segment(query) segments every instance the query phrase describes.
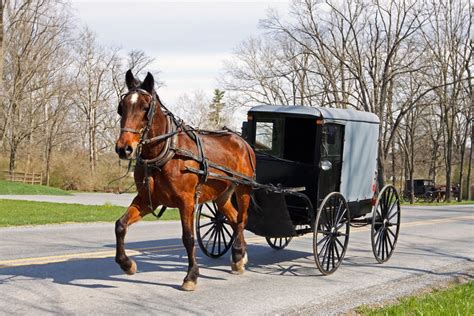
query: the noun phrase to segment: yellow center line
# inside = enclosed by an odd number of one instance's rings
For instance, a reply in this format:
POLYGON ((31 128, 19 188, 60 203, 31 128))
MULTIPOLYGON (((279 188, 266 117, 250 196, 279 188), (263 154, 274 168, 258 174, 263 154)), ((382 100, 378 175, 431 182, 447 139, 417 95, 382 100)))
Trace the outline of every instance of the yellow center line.
MULTIPOLYGON (((92 252, 76 253, 38 257, 25 258, 6 260, 0 260, 0 269, 5 268, 34 265, 41 265, 53 263, 57 263, 75 260, 97 259, 110 258, 115 256, 115 248, 114 250, 96 251, 92 252)), ((169 245, 131 249, 127 249, 127 255, 132 256, 149 253, 156 253, 166 251, 172 251, 185 249, 181 244, 173 244, 169 245)), ((415 222, 403 223, 402 227, 412 227, 425 225, 429 225, 459 221, 464 220, 474 220, 474 215, 470 215, 468 216, 461 216, 449 218, 445 218, 417 221, 415 222)), ((247 242, 258 243, 263 243, 263 237, 255 236, 246 239, 247 242)), ((369 230, 371 228, 365 227, 356 229, 353 233, 365 231, 369 230)))

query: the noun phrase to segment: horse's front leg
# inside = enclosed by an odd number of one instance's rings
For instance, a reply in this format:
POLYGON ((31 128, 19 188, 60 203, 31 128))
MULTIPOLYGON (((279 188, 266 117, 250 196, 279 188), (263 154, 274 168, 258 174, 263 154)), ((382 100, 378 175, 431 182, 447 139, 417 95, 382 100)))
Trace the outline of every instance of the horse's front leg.
POLYGON ((124 241, 126 233, 128 226, 140 220, 147 214, 151 212, 148 207, 139 203, 139 199, 135 197, 135 199, 121 218, 117 220, 115 225, 116 245, 116 255, 115 260, 120 266, 123 271, 129 275, 133 275, 137 270, 137 266, 135 262, 126 255, 124 241))
POLYGON ((199 275, 199 270, 196 259, 195 254, 194 224, 194 202, 192 198, 190 198, 187 203, 186 203, 179 208, 182 226, 182 240, 186 250, 188 258, 188 269, 186 277, 185 277, 181 288, 186 291, 191 291, 195 290, 197 283, 197 279, 199 275))

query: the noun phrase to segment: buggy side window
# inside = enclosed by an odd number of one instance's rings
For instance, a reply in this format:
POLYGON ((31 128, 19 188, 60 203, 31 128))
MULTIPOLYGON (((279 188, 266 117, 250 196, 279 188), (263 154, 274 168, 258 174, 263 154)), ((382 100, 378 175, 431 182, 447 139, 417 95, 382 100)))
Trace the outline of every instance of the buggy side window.
POLYGON ((273 139, 274 123, 272 122, 257 122, 256 125, 256 130, 255 145, 257 149, 264 151, 272 151, 273 145, 273 139))
POLYGON ((267 120, 256 121, 255 128, 255 140, 254 142, 255 150, 269 154, 279 157, 281 156, 282 140, 283 122, 278 119, 265 119, 267 120))

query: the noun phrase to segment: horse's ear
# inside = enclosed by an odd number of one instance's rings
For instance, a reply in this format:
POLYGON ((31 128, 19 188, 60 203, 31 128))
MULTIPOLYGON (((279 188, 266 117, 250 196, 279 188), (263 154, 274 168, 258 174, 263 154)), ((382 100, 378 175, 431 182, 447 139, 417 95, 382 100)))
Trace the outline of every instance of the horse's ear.
POLYGON ((151 73, 148 72, 146 77, 141 86, 141 88, 150 93, 151 94, 152 94, 154 87, 154 79, 151 73))
POLYGON ((130 90, 134 89, 138 87, 140 83, 137 79, 135 79, 131 70, 130 68, 126 73, 125 80, 127 87, 130 90))

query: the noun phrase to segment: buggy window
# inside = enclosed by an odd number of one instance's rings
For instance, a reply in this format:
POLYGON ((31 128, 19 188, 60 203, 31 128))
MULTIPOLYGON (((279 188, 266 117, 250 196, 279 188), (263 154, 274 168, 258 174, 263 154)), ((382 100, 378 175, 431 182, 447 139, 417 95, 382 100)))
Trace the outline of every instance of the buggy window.
POLYGON ((258 151, 265 152, 276 156, 280 156, 281 148, 281 139, 280 141, 281 133, 281 123, 277 120, 267 120, 263 121, 257 121, 255 129, 255 149, 258 151))
POLYGON ((264 151, 271 151, 273 147, 273 135, 274 123, 272 122, 257 122, 256 125, 256 137, 255 139, 257 148, 264 151))
POLYGON ((341 155, 343 142, 341 142, 343 129, 340 126, 332 124, 327 124, 323 130, 323 137, 325 138, 322 144, 323 144, 324 148, 323 156, 332 157, 336 157, 341 155))

